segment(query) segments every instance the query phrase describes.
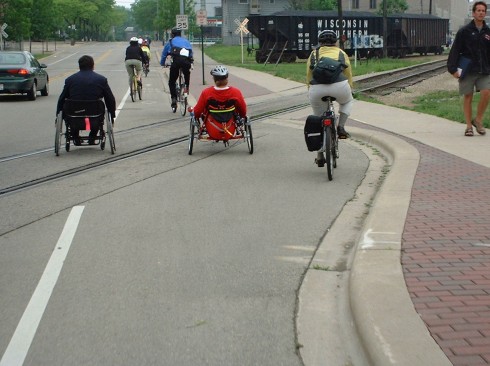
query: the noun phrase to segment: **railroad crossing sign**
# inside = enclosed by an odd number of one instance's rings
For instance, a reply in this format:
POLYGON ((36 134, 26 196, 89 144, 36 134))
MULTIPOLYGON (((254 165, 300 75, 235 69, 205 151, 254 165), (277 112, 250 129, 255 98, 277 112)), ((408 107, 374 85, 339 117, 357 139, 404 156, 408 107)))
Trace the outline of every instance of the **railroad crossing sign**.
POLYGON ((176 28, 182 30, 188 30, 188 16, 186 15, 176 15, 176 28))
POLYGON ((245 18, 241 23, 239 19, 235 19, 234 21, 238 26, 238 27, 235 31, 236 34, 243 33, 248 34, 249 32, 246 26, 249 20, 247 19, 249 18, 245 18))
POLYGON ((241 23, 239 19, 236 19, 234 20, 238 27, 235 31, 236 34, 240 34, 241 52, 242 64, 244 63, 243 56, 243 33, 248 34, 249 32, 246 26, 249 20, 247 19, 249 18, 245 18, 241 23))
POLYGON ((5 30, 7 27, 8 26, 7 23, 4 23, 0 28, 0 50, 3 50, 3 40, 4 38, 8 38, 8 34, 5 31, 5 30))
POLYGON ((198 10, 196 16, 196 24, 200 26, 204 26, 207 25, 207 14, 206 10, 198 10))

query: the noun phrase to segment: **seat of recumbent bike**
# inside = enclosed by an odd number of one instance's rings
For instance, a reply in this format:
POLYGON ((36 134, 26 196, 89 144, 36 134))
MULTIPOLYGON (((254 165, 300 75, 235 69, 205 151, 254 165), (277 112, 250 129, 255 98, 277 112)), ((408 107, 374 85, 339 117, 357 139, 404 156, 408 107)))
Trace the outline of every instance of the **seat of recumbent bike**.
POLYGON ((207 104, 205 117, 204 120, 207 132, 210 138, 218 140, 226 140, 234 136, 236 127, 235 122, 237 117, 235 110, 235 103, 232 99, 225 102, 219 102, 213 99, 211 99, 207 104))
POLYGON ((80 130, 85 130, 98 128, 103 123, 105 115, 105 103, 101 100, 87 101, 66 99, 64 103, 63 110, 63 118, 67 124, 68 124, 73 128, 80 130))

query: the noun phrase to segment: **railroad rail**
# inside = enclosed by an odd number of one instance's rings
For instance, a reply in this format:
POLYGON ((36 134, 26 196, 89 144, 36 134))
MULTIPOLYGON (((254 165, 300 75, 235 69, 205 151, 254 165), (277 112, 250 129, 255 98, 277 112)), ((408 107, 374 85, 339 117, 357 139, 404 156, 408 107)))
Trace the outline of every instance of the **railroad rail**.
POLYGON ((402 90, 410 86, 420 82, 428 78, 439 75, 447 71, 446 66, 446 60, 439 60, 388 72, 366 77, 358 80, 355 83, 355 92, 372 96, 375 95, 387 95, 396 91, 402 90))
MULTIPOLYGON (((108 158, 76 167, 68 169, 44 176, 6 187, 0 189, 0 196, 16 193, 37 186, 73 176, 91 170, 96 169, 128 159, 137 157, 147 153, 188 141, 189 135, 185 135, 172 138, 153 145, 146 146, 121 154, 112 155, 108 158)), ((266 119, 272 116, 290 112, 303 108, 308 104, 300 104, 295 106, 291 106, 266 113, 251 116, 252 123, 258 121, 266 119)), ((127 134, 135 130, 148 129, 177 121, 182 123, 182 118, 175 118, 171 120, 156 122, 152 124, 118 132, 115 135, 127 134)), ((34 155, 45 153, 53 154, 53 147, 47 149, 39 150, 1 159, 0 163, 16 159, 28 158, 34 155)))

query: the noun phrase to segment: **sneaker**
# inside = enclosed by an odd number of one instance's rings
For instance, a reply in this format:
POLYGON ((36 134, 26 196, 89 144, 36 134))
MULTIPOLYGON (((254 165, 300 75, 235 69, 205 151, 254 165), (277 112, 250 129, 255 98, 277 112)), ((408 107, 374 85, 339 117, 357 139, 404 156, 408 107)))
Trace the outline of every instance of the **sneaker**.
POLYGON ((323 153, 318 153, 317 155, 317 159, 316 157, 315 162, 318 166, 319 167, 324 167, 325 163, 325 159, 323 153))
POLYGON ((350 134, 346 132, 346 131, 343 126, 338 126, 337 130, 338 138, 341 139, 346 139, 350 137, 350 134))
POLYGON ((171 105, 172 108, 176 108, 177 106, 177 100, 176 98, 172 98, 171 105))
POLYGON ((74 137, 72 138, 73 140, 73 144, 76 146, 81 146, 81 141, 79 137, 74 137))
POLYGON ((189 91, 188 87, 184 87, 183 90, 183 94, 187 96, 189 92, 189 91))

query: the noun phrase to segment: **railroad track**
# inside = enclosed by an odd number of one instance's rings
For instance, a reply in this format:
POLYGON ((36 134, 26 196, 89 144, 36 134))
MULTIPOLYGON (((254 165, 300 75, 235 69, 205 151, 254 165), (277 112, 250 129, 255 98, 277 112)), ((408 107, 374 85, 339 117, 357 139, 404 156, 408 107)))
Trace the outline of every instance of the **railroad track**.
POLYGON ((428 78, 439 75, 447 71, 446 66, 446 60, 438 60, 406 68, 366 77, 356 81, 355 84, 355 92, 372 96, 375 95, 387 95, 397 91, 402 90, 410 86, 420 82, 428 78))
MULTIPOLYGON (((102 160, 75 167, 13 185, 0 189, 0 196, 16 193, 37 186, 73 176, 87 171, 100 168, 120 161, 137 157, 147 153, 188 141, 189 135, 184 135, 171 138, 160 143, 142 147, 123 154, 116 154, 102 160)), ((252 123, 269 118, 272 116, 294 111, 305 107, 308 104, 300 104, 295 106, 291 106, 266 113, 251 116, 252 123)), ((31 156, 46 153, 53 153, 53 148, 46 149, 27 153, 1 159, 0 163, 9 161, 15 159, 27 158, 31 156)), ((116 135, 125 134, 135 130, 148 129, 177 121, 182 122, 181 118, 157 122, 152 124, 116 133, 116 135)))

